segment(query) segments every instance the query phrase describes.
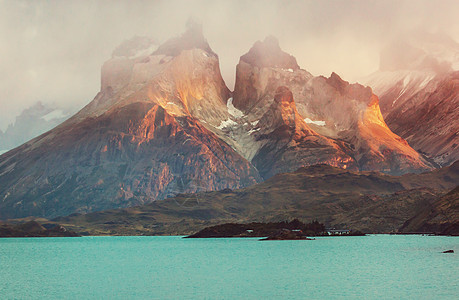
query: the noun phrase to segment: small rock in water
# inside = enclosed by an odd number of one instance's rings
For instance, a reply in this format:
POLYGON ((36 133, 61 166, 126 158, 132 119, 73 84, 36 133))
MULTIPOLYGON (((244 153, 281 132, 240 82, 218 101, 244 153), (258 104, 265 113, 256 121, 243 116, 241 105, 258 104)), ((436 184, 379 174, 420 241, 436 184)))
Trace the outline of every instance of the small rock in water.
POLYGON ((454 253, 454 250, 445 250, 447 251, 443 251, 442 253, 454 253))

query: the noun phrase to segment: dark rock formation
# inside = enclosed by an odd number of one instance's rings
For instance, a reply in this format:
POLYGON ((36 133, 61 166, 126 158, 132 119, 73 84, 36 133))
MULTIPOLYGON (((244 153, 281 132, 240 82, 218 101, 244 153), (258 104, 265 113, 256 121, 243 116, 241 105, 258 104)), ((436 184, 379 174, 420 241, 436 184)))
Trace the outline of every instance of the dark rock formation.
POLYGON ((306 234, 309 236, 320 236, 325 234, 325 229, 324 225, 316 221, 306 224, 296 219, 289 222, 284 221, 280 222, 261 223, 255 222, 244 224, 229 223, 205 228, 197 233, 187 236, 187 238, 217 238, 240 237, 274 237, 271 239, 306 239, 306 234))

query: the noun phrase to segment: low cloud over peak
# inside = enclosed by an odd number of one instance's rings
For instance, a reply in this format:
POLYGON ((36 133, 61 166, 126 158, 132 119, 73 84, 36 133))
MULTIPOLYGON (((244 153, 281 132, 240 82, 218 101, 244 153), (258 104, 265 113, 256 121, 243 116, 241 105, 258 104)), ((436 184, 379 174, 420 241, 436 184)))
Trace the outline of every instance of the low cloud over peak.
POLYGON ((0 129, 4 129, 25 108, 38 101, 51 102, 68 107, 81 107, 91 100, 100 88, 100 67, 111 55, 114 49, 124 41, 136 36, 147 36, 161 43, 182 33, 191 15, 202 23, 204 35, 213 51, 219 55, 222 74, 231 90, 234 84, 235 68, 240 56, 247 52, 256 41, 270 35, 278 37, 281 48, 296 58, 299 66, 316 75, 338 73, 344 80, 353 81, 378 69, 380 50, 392 39, 401 33, 421 28, 430 32, 442 31, 455 41, 459 41, 459 24, 456 19, 459 14, 459 2, 451 0, 431 1, 244 1, 87 1, 0 1, 0 107, 0 129))

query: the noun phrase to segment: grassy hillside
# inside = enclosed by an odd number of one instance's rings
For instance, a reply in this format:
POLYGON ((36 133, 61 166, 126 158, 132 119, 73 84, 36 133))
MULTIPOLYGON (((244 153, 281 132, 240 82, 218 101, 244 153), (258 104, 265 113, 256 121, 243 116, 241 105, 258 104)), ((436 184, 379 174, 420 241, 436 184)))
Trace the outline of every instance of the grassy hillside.
POLYGON ((178 195, 172 198, 137 207, 97 212, 84 215, 75 214, 53 220, 71 229, 93 235, 107 234, 124 235, 175 235, 190 234, 209 226, 232 222, 240 223, 281 221, 296 218, 307 223, 315 219, 329 227, 350 228, 367 232, 386 232, 397 231, 406 221, 429 207, 438 197, 454 187, 459 181, 459 162, 453 165, 436 171, 420 174, 409 174, 402 176, 392 176, 374 172, 353 172, 325 165, 317 165, 300 169, 292 173, 279 174, 264 182, 244 189, 178 195))

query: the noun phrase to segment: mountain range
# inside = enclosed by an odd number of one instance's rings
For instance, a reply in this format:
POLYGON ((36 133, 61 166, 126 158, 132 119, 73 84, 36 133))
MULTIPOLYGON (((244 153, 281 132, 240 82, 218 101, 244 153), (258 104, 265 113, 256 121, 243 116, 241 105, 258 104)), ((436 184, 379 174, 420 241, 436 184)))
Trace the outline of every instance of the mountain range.
POLYGON ((379 97, 383 116, 389 127, 393 132, 405 139, 413 148, 427 157, 438 166, 447 166, 459 159, 459 108, 459 44, 447 36, 440 34, 433 34, 422 31, 413 33, 408 36, 402 36, 387 47, 381 54, 380 67, 378 71, 363 79, 363 82, 371 87, 379 97))
MULTIPOLYGON (((211 48, 204 37, 200 25, 190 23, 187 32, 158 46, 155 40, 137 37, 120 45, 102 68, 101 90, 89 104, 69 119, 53 129, 0 156, 0 219, 34 216, 52 218, 65 215, 141 205, 186 193, 244 188, 305 166, 325 164, 354 172, 375 171, 393 175, 431 171, 439 164, 437 159, 429 159, 427 151, 418 152, 402 137, 393 132, 381 112, 378 97, 370 87, 346 82, 334 73, 327 77, 313 75, 298 66, 295 58, 281 49, 277 40, 272 36, 257 42, 241 57, 236 69, 236 80, 234 92, 228 89, 220 73, 218 56, 211 48)), ((453 139, 446 162, 452 162, 457 153, 453 139)), ((457 100, 457 91, 453 90, 453 98, 457 100)), ((445 83, 446 91, 451 86, 445 83)))
POLYGON ((8 151, 47 131, 53 128, 69 118, 72 114, 68 109, 64 109, 56 105, 52 105, 40 102, 38 102, 22 111, 21 114, 16 117, 15 122, 9 125, 4 132, 0 130, 0 155, 8 151))

